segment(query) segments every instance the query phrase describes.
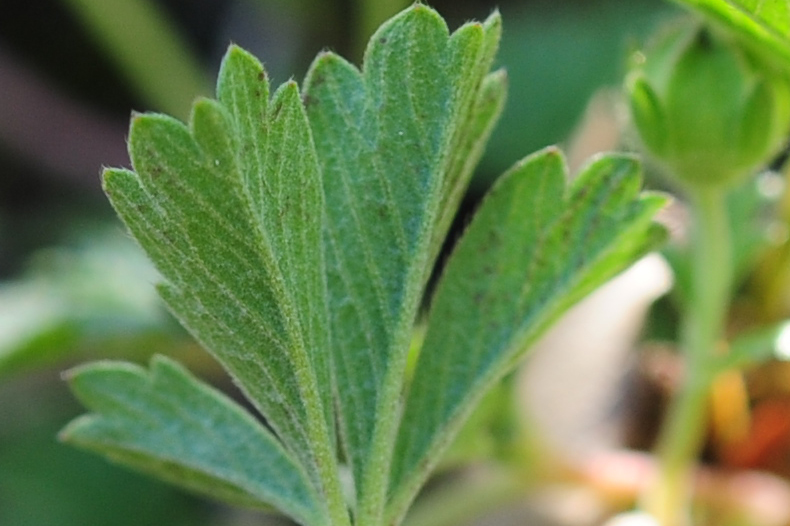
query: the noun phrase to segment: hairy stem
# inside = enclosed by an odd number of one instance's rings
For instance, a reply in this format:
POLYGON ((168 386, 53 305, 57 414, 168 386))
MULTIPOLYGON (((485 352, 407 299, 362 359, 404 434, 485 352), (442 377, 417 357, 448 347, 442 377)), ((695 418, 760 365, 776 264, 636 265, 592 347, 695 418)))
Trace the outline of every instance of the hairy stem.
POLYGON ((722 186, 694 188, 690 193, 693 215, 693 230, 691 242, 691 288, 682 327, 681 342, 687 365, 682 387, 674 399, 657 445, 659 474, 645 496, 644 507, 664 526, 689 526, 689 507, 692 491, 692 468, 703 444, 708 418, 708 395, 714 372, 712 364, 723 337, 732 283, 731 246, 729 228, 726 211, 726 191, 722 186))

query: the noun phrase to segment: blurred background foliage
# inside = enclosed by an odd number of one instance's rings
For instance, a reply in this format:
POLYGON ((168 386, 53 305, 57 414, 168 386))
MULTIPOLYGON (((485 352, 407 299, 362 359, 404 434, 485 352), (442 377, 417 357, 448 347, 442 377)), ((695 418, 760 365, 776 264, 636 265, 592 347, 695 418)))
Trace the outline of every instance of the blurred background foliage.
MULTIPOLYGON (((86 359, 120 357, 140 361, 159 351, 184 359, 190 368, 232 389, 203 352, 198 350, 162 308, 152 287, 157 275, 122 230, 101 191, 99 176, 101 166, 128 166, 124 140, 131 111, 162 111, 184 118, 194 97, 210 94, 221 57, 229 42, 236 42, 262 59, 274 84, 292 77, 301 81, 315 53, 327 47, 359 63, 368 37, 378 24, 408 4, 405 0, 4 0, 0 3, 0 353, 0 522, 3 526, 72 525, 242 525, 253 521, 250 515, 216 506, 57 443, 56 430, 81 411, 58 378, 61 370, 86 359)), ((430 2, 454 28, 470 19, 482 19, 495 7, 503 13, 505 29, 497 64, 509 70, 510 90, 507 106, 479 169, 468 200, 470 206, 499 173, 521 157, 546 145, 570 141, 590 113, 614 104, 603 89, 620 86, 628 53, 658 21, 672 15, 676 8, 661 0, 437 0, 430 2)), ((579 146, 579 157, 599 145, 579 146)), ((618 140, 603 140, 603 146, 614 147, 618 140)), ((594 139, 606 133, 586 134, 594 139)))

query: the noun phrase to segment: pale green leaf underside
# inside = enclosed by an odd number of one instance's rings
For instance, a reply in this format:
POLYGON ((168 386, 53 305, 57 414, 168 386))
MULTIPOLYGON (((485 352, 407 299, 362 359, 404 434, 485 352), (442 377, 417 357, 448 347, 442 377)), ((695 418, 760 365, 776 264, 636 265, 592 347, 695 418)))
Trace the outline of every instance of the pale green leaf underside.
POLYGON ((326 314, 321 237, 323 201, 318 168, 303 107, 295 83, 283 85, 269 102, 268 84, 260 64, 248 53, 232 46, 224 60, 218 83, 218 101, 200 100, 195 104, 189 126, 162 115, 135 115, 130 131, 129 146, 134 170, 107 170, 104 179, 105 189, 120 216, 166 280, 159 291, 173 312, 201 343, 222 362, 290 450, 308 467, 313 465, 316 432, 332 428, 326 314))
POLYGON ((152 360, 150 371, 127 363, 99 362, 79 368, 69 373, 71 387, 80 400, 94 412, 72 422, 60 435, 65 441, 101 453, 122 464, 150 473, 194 491, 235 504, 251 506, 274 506, 303 524, 318 524, 323 510, 313 491, 310 480, 297 463, 282 447, 275 437, 243 409, 222 394, 193 377, 184 369, 169 359, 157 357, 152 360))
POLYGON ((572 304, 656 246, 665 233, 651 219, 666 200, 659 195, 639 194, 641 181, 638 163, 632 157, 612 155, 600 158, 586 168, 571 185, 566 187, 567 170, 560 152, 550 148, 529 157, 505 174, 487 197, 449 261, 432 306, 427 333, 408 396, 398 442, 392 480, 393 500, 389 518, 399 517, 464 420, 481 396, 508 371, 548 325, 572 304))
POLYGON ((675 0, 680 3, 689 6, 726 25, 744 38, 769 58, 780 62, 785 70, 790 70, 790 1, 786 0, 675 0))
POLYGON ((483 24, 467 24, 451 35, 439 14, 422 5, 416 5, 390 20, 372 37, 361 71, 334 54, 324 53, 316 59, 305 82, 304 99, 322 169, 327 206, 326 255, 335 373, 338 384, 340 427, 359 493, 366 491, 364 479, 370 476, 386 481, 386 442, 392 443, 411 328, 429 271, 504 99, 504 75, 487 76, 499 38, 500 20, 496 14, 483 24))

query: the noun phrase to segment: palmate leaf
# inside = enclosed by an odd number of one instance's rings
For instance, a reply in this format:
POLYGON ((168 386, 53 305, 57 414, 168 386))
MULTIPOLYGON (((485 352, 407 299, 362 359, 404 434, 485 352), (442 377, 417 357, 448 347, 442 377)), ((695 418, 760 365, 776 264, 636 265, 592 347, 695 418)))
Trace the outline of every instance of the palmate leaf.
POLYGON ((234 402, 190 375, 186 370, 169 359, 158 357, 152 361, 150 373, 140 367, 125 363, 99 362, 78 368, 67 374, 72 388, 82 402, 97 413, 80 417, 62 431, 61 438, 70 443, 105 454, 116 461, 232 504, 251 506, 272 505, 303 524, 320 524, 325 513, 306 473, 270 432, 234 402))
POLYGON ((105 174, 105 189, 120 216, 166 280, 159 291, 173 312, 190 331, 224 365, 288 449, 312 477, 318 492, 333 502, 335 518, 344 513, 331 434, 333 427, 322 238, 323 200, 319 171, 308 124, 296 85, 292 82, 283 85, 269 102, 268 83, 260 63, 240 48, 231 47, 223 62, 218 82, 218 101, 200 100, 194 106, 189 126, 162 115, 135 115, 128 140, 134 170, 108 170, 105 174))
POLYGON ((771 61, 778 62, 785 71, 790 71, 790 0, 674 0, 679 3, 693 8, 698 11, 727 26, 741 36, 745 41, 771 61))
POLYGON ((276 506, 307 526, 348 526, 350 517, 341 489, 337 445, 351 468, 356 499, 350 506, 355 525, 395 524, 475 401, 512 366, 528 344, 567 307, 649 249, 660 235, 650 218, 663 199, 639 195, 638 168, 630 157, 606 157, 591 165, 567 191, 564 162, 554 149, 529 158, 504 177, 468 230, 451 261, 434 302, 431 325, 403 413, 406 363, 414 323, 427 281, 473 169, 503 105, 507 83, 503 72, 489 73, 501 31, 498 13, 483 23, 468 23, 451 35, 439 14, 418 3, 386 23, 372 38, 361 71, 330 52, 319 55, 308 73, 302 99, 294 82, 283 85, 271 98, 261 63, 234 46, 223 61, 215 100, 198 100, 188 125, 161 115, 135 115, 128 143, 134 170, 107 169, 103 185, 115 208, 164 278, 159 292, 182 323, 225 367, 266 420, 267 427, 168 360, 157 359, 149 372, 135 366, 104 363, 76 370, 71 381, 76 392, 95 413, 76 421, 64 433, 65 439, 183 485, 239 503, 276 506))
POLYGON ((570 185, 566 185, 567 169, 558 150, 548 149, 527 158, 504 175, 490 193, 452 255, 436 293, 430 313, 429 326, 408 395, 392 471, 392 501, 386 518, 397 522, 445 448, 481 396, 513 367, 534 340, 567 308, 653 248, 664 236, 664 230, 651 221, 654 214, 666 202, 663 196, 640 193, 639 164, 632 157, 611 155, 593 161, 570 185))
POLYGON ((360 500, 359 520, 371 522, 382 511, 387 482, 387 467, 394 441, 409 338, 425 282, 485 142, 504 102, 504 74, 488 74, 500 36, 500 17, 495 13, 484 23, 467 24, 451 35, 440 15, 419 3, 389 21, 372 37, 361 71, 332 53, 320 54, 305 80, 304 99, 323 173, 327 209, 326 248, 331 330, 339 406, 340 429, 347 458, 351 464, 360 500))

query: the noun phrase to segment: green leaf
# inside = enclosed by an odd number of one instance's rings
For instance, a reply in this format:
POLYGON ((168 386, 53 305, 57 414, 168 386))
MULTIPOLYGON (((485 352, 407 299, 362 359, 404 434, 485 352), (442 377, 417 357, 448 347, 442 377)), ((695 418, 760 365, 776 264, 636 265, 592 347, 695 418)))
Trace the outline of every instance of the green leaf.
POLYGON ((500 17, 495 13, 484 23, 469 23, 451 35, 439 14, 419 3, 384 24, 371 39, 361 71, 333 53, 322 53, 314 62, 305 82, 304 99, 322 169, 327 207, 326 249, 329 298, 341 436, 353 472, 364 523, 381 511, 386 490, 387 468, 394 440, 410 335, 424 286, 450 222, 504 99, 504 75, 487 76, 500 35, 500 17))
POLYGON ((333 496, 337 514, 342 503, 334 453, 329 379, 327 317, 322 244, 323 204, 319 170, 307 121, 295 82, 284 84, 269 102, 268 83, 260 62, 242 50, 232 46, 224 59, 218 83, 218 101, 200 100, 195 104, 189 127, 171 118, 154 114, 134 116, 128 144, 135 171, 109 169, 105 174, 105 189, 120 216, 166 280, 159 291, 179 320, 226 367, 287 448, 302 463, 321 488, 333 496))
POLYGON ((786 0, 674 0, 688 6, 725 25, 742 37, 748 44, 760 52, 768 59, 779 63, 785 71, 790 70, 790 1, 786 0))
POLYGON ((656 246, 664 237, 664 230, 652 222, 653 215, 665 202, 664 196, 640 194, 640 167, 633 157, 612 155, 601 157, 591 164, 567 187, 567 170, 560 152, 550 148, 527 158, 506 173, 489 194, 450 259, 432 305, 428 330, 407 399, 392 474, 392 500, 387 519, 398 520, 459 428, 484 393, 514 367, 515 363, 554 320, 575 302, 656 246))
POLYGON ((61 438, 69 443, 101 453, 120 463, 149 473, 197 492, 236 504, 251 506, 273 505, 302 524, 320 524, 322 511, 309 478, 292 456, 284 450, 276 438, 247 412, 222 394, 195 378, 175 362, 160 356, 152 360, 150 373, 143 368, 125 363, 98 362, 74 370, 67 374, 73 390, 80 400, 95 413, 80 417, 62 431, 61 438))
POLYGON ((371 39, 362 73, 335 55, 323 54, 314 64, 305 83, 305 100, 324 173, 324 185, 328 203, 327 256, 332 323, 343 435, 360 494, 376 493, 377 489, 365 489, 367 476, 384 482, 386 471, 381 469, 385 453, 374 448, 392 441, 410 332, 425 281, 484 143, 504 101, 504 77, 498 73, 483 80, 491 64, 499 35, 500 20, 496 14, 483 25, 469 23, 451 36, 437 13, 418 5, 388 22, 371 39))
POLYGON ((330 362, 324 256, 321 244, 323 225, 324 198, 317 160, 306 117, 294 83, 284 86, 275 95, 268 111, 265 86, 249 84, 251 79, 260 79, 263 72, 258 62, 239 50, 231 53, 218 83, 218 98, 235 115, 242 116, 235 121, 239 135, 238 154, 244 165, 240 169, 243 182, 248 192, 255 221, 261 226, 278 294, 282 295, 281 308, 294 326, 288 330, 304 334, 293 334, 295 346, 306 346, 310 353, 323 405, 328 429, 334 429, 330 373, 330 362), (274 117, 270 127, 260 125, 261 119, 266 119, 267 111, 274 117))
POLYGON ((786 320, 781 322, 750 330, 734 338, 730 344, 728 353, 714 362, 716 366, 713 372, 721 372, 731 369, 744 369, 764 363, 771 359, 788 360, 790 356, 790 321, 786 320))
POLYGON ((111 232, 83 227, 76 244, 45 248, 34 254, 25 272, 16 280, 0 284, 0 382, 7 376, 59 365, 61 362, 96 357, 95 350, 101 349, 103 358, 110 352, 123 356, 139 355, 138 342, 147 338, 149 345, 144 352, 149 352, 153 340, 165 340, 172 345, 174 340, 168 337, 172 325, 153 289, 138 284, 158 278, 156 272, 137 246, 114 227, 111 232))

